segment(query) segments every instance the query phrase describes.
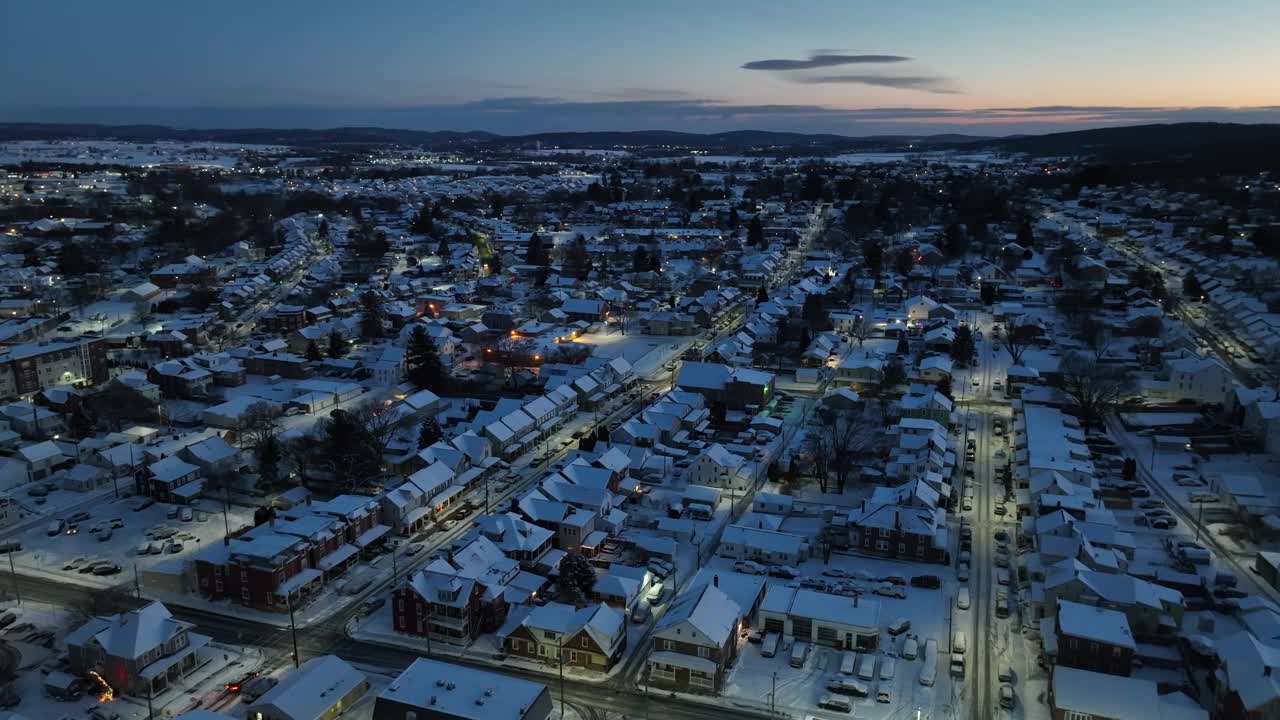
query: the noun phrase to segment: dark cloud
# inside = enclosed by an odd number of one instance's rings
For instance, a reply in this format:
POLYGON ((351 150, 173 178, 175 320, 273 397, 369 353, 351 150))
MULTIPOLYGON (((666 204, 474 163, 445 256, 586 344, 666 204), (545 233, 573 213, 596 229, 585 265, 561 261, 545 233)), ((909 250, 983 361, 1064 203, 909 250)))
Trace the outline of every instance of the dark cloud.
POLYGON ((750 70, 783 71, 801 70, 822 68, 853 64, 872 64, 895 63, 909 61, 913 58, 897 55, 887 55, 865 54, 856 55, 823 53, 814 53, 806 60, 784 59, 770 59, 746 62, 740 68, 750 70))
POLYGON ((859 84, 900 89, 915 90, 939 94, 956 94, 960 92, 950 86, 950 82, 946 78, 930 76, 890 76, 859 74, 842 74, 840 75, 808 76, 794 78, 794 82, 809 84, 859 84))

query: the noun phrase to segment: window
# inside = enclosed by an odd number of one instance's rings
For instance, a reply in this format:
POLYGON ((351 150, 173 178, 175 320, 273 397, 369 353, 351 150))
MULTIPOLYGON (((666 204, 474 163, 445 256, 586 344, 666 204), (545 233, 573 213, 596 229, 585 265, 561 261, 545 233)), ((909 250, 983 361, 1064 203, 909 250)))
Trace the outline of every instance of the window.
POLYGON ((1064 720, 1093 720, 1093 716, 1091 714, 1068 710, 1064 716, 1064 720))
POLYGON ((710 656, 710 652, 709 648, 702 646, 698 647, 698 657, 703 658, 707 658, 710 656))
POLYGON ((543 633, 545 639, 555 640, 555 635, 553 632, 544 630, 543 633))
POLYGON ((1119 658, 1122 656, 1122 647, 1112 647, 1112 653, 1114 657, 1119 658))
POLYGON ((881 539, 876 541, 875 546, 877 550, 884 551, 888 551, 889 544, 887 540, 881 539))
POLYGON ((589 647, 589 643, 587 635, 583 635, 581 639, 581 647, 585 648, 589 647))
POLYGON ((907 547, 905 543, 898 543, 898 554, 907 554, 907 547))

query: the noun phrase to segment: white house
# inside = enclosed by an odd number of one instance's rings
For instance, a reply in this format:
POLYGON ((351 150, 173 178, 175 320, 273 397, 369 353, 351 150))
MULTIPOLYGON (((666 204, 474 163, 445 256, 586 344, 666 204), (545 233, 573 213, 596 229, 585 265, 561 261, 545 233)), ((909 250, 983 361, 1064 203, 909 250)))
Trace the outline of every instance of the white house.
POLYGON ((1213 404, 1222 404, 1232 394, 1233 380, 1231 371, 1220 361, 1215 358, 1180 358, 1168 362, 1169 380, 1169 391, 1176 399, 1195 399, 1198 403, 1213 404))
POLYGON ((809 545, 803 537, 789 533, 736 525, 730 525, 723 531, 717 552, 718 556, 739 560, 748 560, 777 565, 795 566, 802 562, 809 554, 809 545))
POLYGON ((717 443, 707 448, 691 465, 688 472, 688 479, 691 484, 702 485, 711 487, 744 489, 749 472, 745 458, 730 451, 721 444, 717 443))

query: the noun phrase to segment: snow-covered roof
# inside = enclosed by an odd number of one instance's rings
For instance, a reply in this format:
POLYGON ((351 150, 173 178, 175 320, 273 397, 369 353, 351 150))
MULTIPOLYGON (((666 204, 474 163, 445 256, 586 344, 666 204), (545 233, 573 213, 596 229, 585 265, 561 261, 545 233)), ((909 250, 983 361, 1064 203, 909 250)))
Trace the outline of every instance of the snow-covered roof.
POLYGON ((257 700, 250 708, 272 707, 276 709, 279 715, 298 720, 307 720, 323 717, 327 711, 359 685, 366 682, 366 676, 341 659, 333 655, 324 655, 307 660, 301 667, 285 676, 277 685, 257 700))
POLYGON ((379 694, 379 698, 411 707, 415 707, 462 720, 525 720, 525 715, 548 690, 545 685, 483 670, 419 657, 385 689, 379 694))

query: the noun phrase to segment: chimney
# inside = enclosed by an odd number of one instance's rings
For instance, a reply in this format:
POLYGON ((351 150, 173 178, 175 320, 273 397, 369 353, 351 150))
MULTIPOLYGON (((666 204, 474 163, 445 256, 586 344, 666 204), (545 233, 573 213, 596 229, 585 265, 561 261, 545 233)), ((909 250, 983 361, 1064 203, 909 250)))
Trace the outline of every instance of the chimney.
POLYGON ((1272 666, 1264 665, 1263 672, 1264 677, 1270 677, 1272 673, 1272 666))
POLYGON ((719 588, 719 578, 718 574, 714 574, 716 575, 713 575, 713 586, 717 588, 719 588))

